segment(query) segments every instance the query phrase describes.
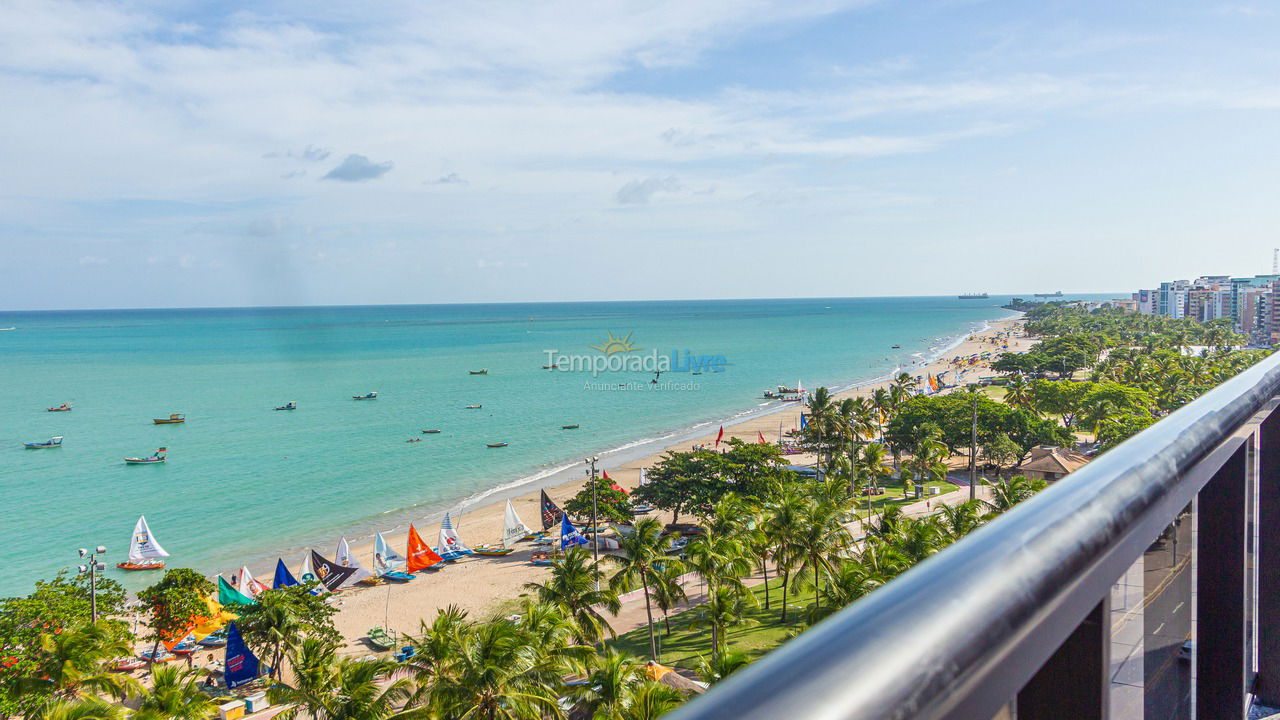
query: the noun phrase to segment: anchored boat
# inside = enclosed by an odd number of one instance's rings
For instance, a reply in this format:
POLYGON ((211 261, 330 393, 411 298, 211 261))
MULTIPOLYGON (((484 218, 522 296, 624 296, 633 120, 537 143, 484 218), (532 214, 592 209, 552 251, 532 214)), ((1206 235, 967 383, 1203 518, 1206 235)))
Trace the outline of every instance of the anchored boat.
POLYGON ((481 409, 482 405, 477 404, 475 405, 468 405, 464 408, 466 409, 481 409))
POLYGON ((274 407, 274 411, 289 411, 297 409, 296 403, 290 400, 286 405, 274 407))
POLYGON ((156 452, 149 456, 145 457, 125 457, 124 460, 127 464, 135 465, 140 464, 155 464, 164 463, 167 457, 167 447, 161 447, 156 452))
POLYGON ((73 409, 71 403, 63 403, 62 405, 55 407, 51 407, 47 408, 47 412, 67 412, 73 409))
POLYGON ((562 425, 561 428, 563 430, 574 430, 579 429, 580 425, 578 424, 572 424, 568 425, 562 425))
POLYGON ((57 448, 62 446, 63 436, 53 436, 49 441, 35 442, 30 442, 24 443, 25 448, 30 449, 34 449, 57 448))
POLYGON ((180 413, 171 413, 168 418, 153 418, 153 424, 179 424, 185 422, 185 415, 180 413))
POLYGON ((363 395, 352 396, 352 400, 368 400, 377 399, 378 395, 378 391, 372 391, 363 395))
POLYGON ((424 434, 437 434, 441 433, 441 429, 423 429, 421 432, 424 434))
POLYGON ((153 537, 144 516, 140 516, 135 525, 131 539, 128 560, 117 564, 117 568, 130 571, 158 570, 166 567, 163 559, 170 555, 153 537))
POLYGON ((487 443, 487 447, 492 448, 499 448, 508 446, 508 442, 495 442, 493 443, 487 443))
POLYGON ((489 369, 485 368, 480 370, 473 370, 469 371, 469 375, 487 375, 489 369))

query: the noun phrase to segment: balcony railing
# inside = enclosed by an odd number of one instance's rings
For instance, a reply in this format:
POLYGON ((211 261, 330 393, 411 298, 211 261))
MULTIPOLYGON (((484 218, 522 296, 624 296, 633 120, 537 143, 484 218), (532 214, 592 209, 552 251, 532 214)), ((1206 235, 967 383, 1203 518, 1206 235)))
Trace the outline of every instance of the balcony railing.
POLYGON ((878 719, 975 720, 1243 718, 1252 694, 1267 705, 1280 705, 1280 412, 1280 354, 1275 354, 1218 387, 880 589, 819 624, 671 715, 678 720, 878 719))

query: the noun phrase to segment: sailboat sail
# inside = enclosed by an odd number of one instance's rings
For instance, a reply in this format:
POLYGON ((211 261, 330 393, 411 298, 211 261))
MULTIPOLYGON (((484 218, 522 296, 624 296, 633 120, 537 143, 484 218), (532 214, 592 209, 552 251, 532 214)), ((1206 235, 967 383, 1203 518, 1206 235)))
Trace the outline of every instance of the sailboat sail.
POLYGON ((563 511, 554 504, 547 494, 545 490, 542 490, 540 499, 542 526, 544 531, 548 530, 560 521, 563 511))
POLYGON ((244 641, 235 623, 231 623, 228 627, 228 636, 224 659, 224 680, 229 690, 251 682, 259 677, 263 672, 260 662, 244 641))
POLYGON ((343 582, 343 586, 352 584, 372 576, 371 572, 359 562, 352 553, 348 542, 346 538, 342 537, 339 542, 336 555, 336 562, 340 565, 354 569, 354 572, 343 582))
POLYGON ((252 598, 256 598, 259 594, 268 589, 264 584, 256 580, 246 566, 242 566, 238 573, 237 584, 236 589, 241 593, 252 598))
POLYGON ((388 545, 381 533, 377 533, 375 537, 374 552, 374 572, 378 574, 394 570, 406 564, 406 558, 398 553, 388 545))
POLYGON ((129 551, 129 561, 136 562, 151 559, 156 559, 168 557, 169 553, 163 549, 153 537, 144 516, 140 516, 134 528, 129 551))
POLYGON ((451 521, 450 514, 446 512, 441 527, 439 537, 439 552, 443 555, 445 553, 470 554, 471 550, 460 539, 451 521))
POLYGON ((419 535, 411 523, 408 534, 407 557, 406 571, 412 573, 440 564, 443 560, 419 535))
POLYGON ((325 558, 315 551, 311 549, 309 560, 314 572, 314 576, 328 591, 335 591, 344 585, 347 579, 356 572, 356 568, 343 566, 325 558))
POLYGON ((505 509, 504 528, 502 540, 504 545, 512 544, 530 535, 532 531, 524 524, 517 514, 510 500, 508 500, 505 509))
POLYGON ((282 558, 278 558, 277 564, 273 581, 273 589, 278 589, 284 587, 300 585, 299 583, 293 576, 284 562, 282 558))

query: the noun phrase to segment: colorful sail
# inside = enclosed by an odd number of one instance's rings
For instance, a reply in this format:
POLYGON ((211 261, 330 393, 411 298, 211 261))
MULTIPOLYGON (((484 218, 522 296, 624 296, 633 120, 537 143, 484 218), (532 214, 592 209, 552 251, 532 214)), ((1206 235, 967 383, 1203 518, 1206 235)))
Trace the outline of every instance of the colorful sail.
POLYGON ((234 689, 253 681, 263 674, 263 669, 258 659, 245 643, 235 623, 231 623, 228 627, 227 640, 224 659, 224 680, 228 689, 234 689))
POLYGON ((443 557, 445 553, 469 554, 473 551, 461 541, 451 521, 450 515, 447 511, 442 522, 439 537, 439 551, 443 557))
POLYGON ((246 566, 242 566, 238 572, 236 589, 241 593, 250 597, 255 598, 264 591, 268 589, 266 585, 256 580, 246 566))
POLYGON ((205 598, 207 610, 206 616, 196 619, 196 625, 191 629, 191 634, 199 641, 221 629, 236 619, 237 615, 223 609, 222 605, 215 599, 215 595, 211 594, 205 598))
POLYGON ((394 570, 406 564, 406 558, 395 551, 386 542, 381 533, 377 533, 375 537, 374 550, 374 573, 380 574, 394 570))
POLYGON ((442 558, 426 543, 421 538, 412 524, 409 528, 408 537, 406 571, 412 573, 434 566, 443 562, 442 558))
POLYGON ((313 549, 310 553, 311 565, 315 579, 323 585, 328 591, 335 591, 344 585, 347 579, 356 572, 356 568, 343 566, 325 558, 313 549))
POLYGON ((516 513, 511 501, 507 500, 504 519, 504 527, 502 541, 504 546, 512 544, 532 534, 531 530, 526 526, 516 513))
POLYGON ((272 589, 278 589, 284 587, 295 586, 299 584, 281 558, 278 558, 273 581, 272 589))
POLYGON ((338 564, 349 568, 353 568, 354 572, 344 581, 343 585, 349 585, 372 576, 372 573, 355 558, 350 549, 349 543, 345 537, 341 537, 338 545, 335 559, 338 564))
POLYGON ((223 577, 219 575, 218 580, 218 602, 223 605, 250 605, 257 604, 254 599, 241 593, 234 587, 223 577))
POLYGON ((588 543, 587 539, 570 522, 567 515, 562 516, 560 535, 560 548, 563 550, 576 545, 583 545, 588 543))
POLYGON ((132 562, 137 562, 145 560, 169 557, 169 553, 162 548, 152 535, 144 515, 140 516, 135 526, 131 540, 128 558, 132 562))
POLYGON ((544 531, 548 530, 561 520, 563 513, 551 500, 544 489, 541 493, 540 505, 542 518, 542 526, 544 531))

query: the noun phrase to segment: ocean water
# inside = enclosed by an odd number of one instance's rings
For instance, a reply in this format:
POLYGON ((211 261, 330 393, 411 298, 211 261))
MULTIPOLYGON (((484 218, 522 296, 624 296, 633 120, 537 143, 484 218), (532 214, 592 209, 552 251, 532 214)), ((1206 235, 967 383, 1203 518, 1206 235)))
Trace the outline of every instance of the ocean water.
MULTIPOLYGON (((143 513, 175 564, 215 573, 313 544, 331 553, 338 535, 358 536, 429 518, 499 488, 549 479, 589 454, 607 451, 605 467, 630 447, 775 407, 760 398, 762 389, 802 381, 806 388, 868 380, 942 349, 987 321, 1012 314, 999 308, 1004 296, 982 301, 924 297, 891 298, 103 311, 0 313, 0 346, 0 567, 0 594, 27 592, 32 581, 75 563, 77 547, 107 545, 109 565, 124 558, 133 522, 143 513), (722 357, 724 372, 667 372, 656 387, 651 372, 548 372, 546 349, 590 357, 608 336, 630 339, 634 354, 722 357), (126 466, 122 457, 149 453, 166 445, 170 460, 161 466, 126 466), (60 450, 24 450, 22 442, 65 436, 60 450), (186 424, 161 426, 150 420, 174 412, 186 413, 186 424), (44 408, 70 401, 75 411, 49 414, 44 408), (353 402, 352 395, 380 391, 376 401, 353 402), (271 410, 290 400, 300 407, 291 413, 271 410), (423 428, 441 428, 439 435, 421 435, 423 428)), ((108 573, 134 587, 150 581, 112 569, 108 573)))

